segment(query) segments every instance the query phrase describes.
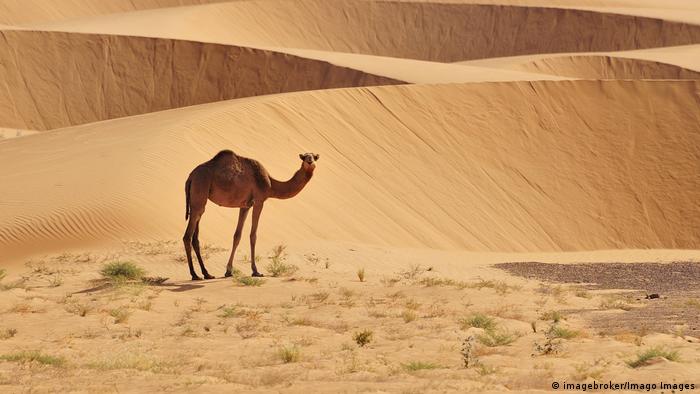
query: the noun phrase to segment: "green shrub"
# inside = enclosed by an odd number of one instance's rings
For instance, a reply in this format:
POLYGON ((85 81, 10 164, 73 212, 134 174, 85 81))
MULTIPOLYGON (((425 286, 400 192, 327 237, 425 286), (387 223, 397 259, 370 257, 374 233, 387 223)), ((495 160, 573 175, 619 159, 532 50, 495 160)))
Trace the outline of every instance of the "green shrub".
POLYGON ((146 271, 131 262, 116 261, 118 262, 112 262, 104 265, 100 272, 102 276, 113 281, 136 280, 140 280, 145 274, 146 271))
POLYGON ((627 361, 626 362, 629 366, 633 368, 637 368, 648 364, 649 361, 654 358, 661 357, 670 361, 679 361, 679 356, 678 351, 670 351, 660 346, 656 346, 638 354, 636 359, 627 361))
POLYGON ((471 327, 480 328, 487 330, 492 330, 496 328, 496 323, 493 318, 480 313, 476 313, 468 317, 460 319, 459 322, 463 330, 471 327))

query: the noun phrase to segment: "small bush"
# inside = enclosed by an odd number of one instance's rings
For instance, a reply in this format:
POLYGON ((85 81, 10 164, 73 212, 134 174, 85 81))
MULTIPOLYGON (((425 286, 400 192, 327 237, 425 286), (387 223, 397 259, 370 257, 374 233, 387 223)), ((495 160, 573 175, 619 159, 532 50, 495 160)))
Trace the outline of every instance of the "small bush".
POLYGON ((415 312, 411 310, 406 310, 402 312, 401 316, 403 319, 406 324, 415 320, 417 316, 415 312))
POLYGON ((57 357, 43 354, 37 351, 22 351, 8 354, 0 355, 0 360, 8 361, 12 362, 29 363, 34 362, 45 365, 49 365, 57 367, 62 367, 65 363, 65 359, 61 357, 57 357))
POLYGON ((0 281, 2 281, 6 276, 6 270, 0 268, 0 281))
POLYGON ((222 312, 219 316, 219 317, 226 318, 231 318, 240 316, 243 312, 241 311, 237 308, 233 306, 225 306, 221 308, 222 312))
POLYGON ((564 319, 564 315, 561 312, 557 311, 549 311, 541 314, 540 319, 540 320, 549 321, 551 320, 555 323, 557 323, 564 319))
POLYGON ((501 330, 486 330, 485 333, 477 336, 477 340, 482 344, 489 347, 494 347, 507 345, 513 342, 517 339, 517 335, 513 333, 501 330))
POLYGON ((52 276, 48 279, 48 283, 50 287, 58 287, 62 285, 63 283, 63 278, 59 275, 54 275, 56 276, 52 276))
POLYGON ((362 268, 357 271, 357 276, 361 283, 365 281, 365 270, 366 269, 362 268))
POLYGON ((264 279, 256 277, 239 277, 236 282, 241 285, 244 286, 255 286, 253 287, 261 286, 265 281, 264 279))
POLYGON ((279 349, 278 353, 281 360, 285 363, 291 363, 299 361, 300 357, 300 349, 296 346, 286 346, 279 349))
POLYGON ((640 353, 638 353, 637 358, 633 360, 626 361, 627 365, 633 368, 637 368, 648 364, 650 360, 656 358, 661 357, 667 360, 672 361, 679 361, 679 356, 678 351, 670 351, 663 348, 664 347, 657 346, 640 353))
POLYGON ((363 347, 371 342, 373 336, 373 332, 370 330, 362 330, 364 331, 356 332, 353 337, 353 338, 357 344, 361 347, 363 347))
POLYGON ((412 371, 427 370, 442 368, 437 364, 429 362, 417 361, 413 361, 411 362, 406 364, 402 364, 402 367, 407 371, 414 372, 412 371))
POLYGON ((556 326, 552 328, 552 332, 551 334, 553 338, 571 339, 577 337, 580 333, 577 331, 571 330, 564 327, 556 326))
POLYGON ((109 311, 110 316, 112 316, 115 320, 115 324, 117 324, 122 323, 127 321, 129 316, 130 316, 130 312, 126 308, 122 307, 114 309, 113 309, 109 311))
POLYGON ((103 277, 115 281, 136 280, 140 280, 145 274, 146 271, 131 262, 113 262, 105 265, 100 272, 103 277))
POLYGON ((270 263, 266 267, 267 271, 269 272, 272 277, 289 276, 294 274, 299 268, 295 265, 286 263, 286 245, 280 244, 273 248, 271 253, 269 257, 270 263))
POLYGON ((480 313, 476 313, 468 317, 460 319, 459 322, 463 330, 471 327, 480 328, 487 330, 492 330, 496 328, 496 323, 493 318, 480 313))
POLYGON ((9 329, 5 329, 0 331, 0 339, 4 340, 7 339, 14 337, 17 333, 17 330, 13 328, 9 329))

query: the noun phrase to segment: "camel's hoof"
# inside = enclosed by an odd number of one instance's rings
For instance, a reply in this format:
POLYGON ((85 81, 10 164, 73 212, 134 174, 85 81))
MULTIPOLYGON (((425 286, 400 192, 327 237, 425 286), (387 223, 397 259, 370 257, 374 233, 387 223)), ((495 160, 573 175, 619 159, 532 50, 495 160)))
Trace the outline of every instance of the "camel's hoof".
POLYGON ((226 272, 224 276, 225 277, 231 277, 234 275, 230 272, 226 272))
POLYGON ((258 272, 253 272, 251 276, 254 277, 264 277, 264 275, 258 272))
POLYGON ((215 279, 216 277, 209 274, 205 274, 204 277, 206 279, 215 279))
POLYGON ((199 281, 203 279, 197 276, 193 276, 192 279, 194 281, 199 281))

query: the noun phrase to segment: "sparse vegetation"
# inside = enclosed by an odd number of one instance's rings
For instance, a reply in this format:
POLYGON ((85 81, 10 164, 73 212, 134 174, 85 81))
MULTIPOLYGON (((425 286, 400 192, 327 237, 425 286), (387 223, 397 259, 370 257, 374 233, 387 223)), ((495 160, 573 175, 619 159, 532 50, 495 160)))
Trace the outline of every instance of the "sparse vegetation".
POLYGON ((447 286, 458 287, 456 288, 463 289, 469 287, 468 283, 461 281, 456 281, 452 279, 446 278, 427 277, 420 280, 418 283, 426 287, 447 286))
POLYGON ((234 281, 237 283, 243 286, 251 286, 256 287, 260 286, 265 283, 265 280, 261 278, 257 277, 241 277, 234 281))
POLYGON ((581 334, 577 331, 569 329, 556 325, 555 324, 552 328, 552 338, 570 339, 574 338, 580 335, 581 334))
POLYGON ((404 310, 401 314, 401 316, 406 324, 413 321, 416 320, 417 316, 415 312, 407 309, 408 310, 404 310))
POLYGON ((555 323, 557 323, 564 319, 564 315, 559 311, 549 311, 542 313, 540 316, 540 320, 547 321, 552 321, 555 323))
POLYGON ((409 363, 402 364, 403 369, 410 372, 413 372, 421 370, 429 370, 441 368, 439 365, 431 362, 417 361, 413 361, 409 363))
POLYGON ((120 282, 134 280, 140 280, 145 274, 146 271, 131 262, 125 261, 116 261, 104 265, 100 272, 103 277, 114 282, 120 282))
POLYGON ((0 355, 0 360, 24 363, 38 363, 44 365, 48 365, 56 367, 62 367, 67 362, 63 357, 58 357, 44 354, 37 351, 21 351, 12 353, 0 355))
POLYGON ((292 275, 299 270, 296 265, 286 263, 286 259, 287 255, 286 250, 286 245, 280 244, 273 248, 271 253, 269 257, 270 263, 265 267, 272 277, 288 276, 292 275))
POLYGON ((362 330, 364 331, 356 332, 353 336, 353 338, 357 344, 361 347, 363 347, 368 344, 372 341, 373 333, 373 331, 369 330, 362 330))
POLYGON ((417 264, 411 264, 408 269, 404 271, 401 271, 397 274, 401 277, 405 279, 412 280, 424 273, 426 270, 421 265, 417 264))
POLYGON ((115 357, 111 357, 91 362, 84 366, 88 368, 103 371, 112 370, 131 369, 141 371, 146 371, 154 373, 171 373, 175 371, 176 364, 173 362, 168 362, 138 354, 120 354, 115 357))
POLYGON ((296 362, 300 360, 300 348, 295 345, 290 346, 286 346, 282 347, 278 350, 278 354, 281 360, 285 363, 292 363, 296 362))
POLYGON ((657 358, 663 358, 669 361, 679 361, 679 355, 678 351, 672 351, 668 350, 660 346, 656 346, 658 347, 653 347, 643 352, 637 354, 637 358, 633 360, 626 361, 627 365, 633 368, 637 368, 643 366, 648 365, 651 360, 657 358))
POLYGON ((503 346, 510 344, 518 338, 518 334, 501 329, 493 329, 491 330, 485 330, 483 334, 478 335, 477 338, 478 342, 488 347, 492 347, 503 346))
POLYGON ((4 340, 9 339, 13 337, 17 334, 17 330, 13 328, 8 328, 6 329, 0 330, 0 339, 4 340))
POLYGON ((67 304, 65 309, 69 312, 77 315, 81 317, 85 317, 90 310, 92 309, 89 305, 77 302, 72 302, 67 304))
POLYGON ((13 289, 18 288, 23 288, 25 283, 25 279, 20 279, 10 283, 2 283, 3 279, 6 277, 7 273, 5 269, 0 269, 0 291, 4 291, 13 289))
POLYGON ((462 344, 461 354, 462 356, 463 364, 465 368, 469 368, 478 364, 479 362, 477 357, 475 353, 475 337, 470 335, 470 336, 466 338, 462 344))
POLYGON ((561 337, 557 336, 557 331, 558 327, 556 323, 551 323, 549 328, 544 334, 544 342, 540 343, 535 341, 535 350, 538 354, 543 355, 555 354, 559 352, 563 345, 561 337))
POLYGON ((625 300, 618 297, 608 297, 603 300, 600 304, 600 308, 605 310, 614 309, 620 309, 626 311, 632 310, 632 306, 628 304, 625 300))
POLYGON ((221 309, 222 313, 218 316, 226 319, 227 318, 231 318, 240 316, 242 313, 242 311, 234 306, 223 306, 221 309))
POLYGON ((49 276, 48 283, 50 287, 58 287, 62 285, 63 284, 63 280, 62 276, 58 275, 54 275, 50 277, 49 276))
POLYGON ((110 310, 109 313, 114 319, 115 324, 118 324, 123 323, 127 321, 130 315, 130 313, 128 309, 124 307, 121 307, 110 310))
POLYGON ((357 272, 357 276, 361 283, 365 281, 365 269, 363 268, 359 268, 357 272))
POLYGON ((493 318, 480 313, 476 313, 468 317, 460 319, 459 323, 462 329, 466 329, 471 327, 480 328, 488 331, 496 328, 496 323, 493 318))

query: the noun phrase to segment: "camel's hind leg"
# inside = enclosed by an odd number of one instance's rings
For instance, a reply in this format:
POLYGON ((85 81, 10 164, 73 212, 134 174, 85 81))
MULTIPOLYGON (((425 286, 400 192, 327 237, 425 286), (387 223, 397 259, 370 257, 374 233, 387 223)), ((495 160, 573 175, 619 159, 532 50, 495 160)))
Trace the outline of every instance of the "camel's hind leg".
POLYGON ((194 250, 199 263, 202 274, 205 279, 215 279, 215 277, 209 274, 206 269, 204 265, 203 259, 201 255, 200 248, 199 237, 198 239, 199 233, 199 221, 198 221, 194 232, 192 242, 192 246, 194 250))
POLYGON ((192 210, 189 219, 188 225, 184 234, 183 239, 184 244, 186 253, 187 260, 192 280, 201 280, 201 278, 195 273, 192 260, 192 253, 193 236, 199 221, 203 212, 192 210))
POLYGON ((200 256, 198 238, 195 238, 195 232, 197 232, 199 222, 204 212, 208 197, 210 180, 207 174, 195 169, 188 180, 186 188, 189 216, 189 221, 183 239, 190 273, 193 281, 202 279, 195 273, 192 260, 192 247, 194 246, 204 275, 207 276, 200 256), (193 243, 194 239, 197 239, 196 246, 193 243))

